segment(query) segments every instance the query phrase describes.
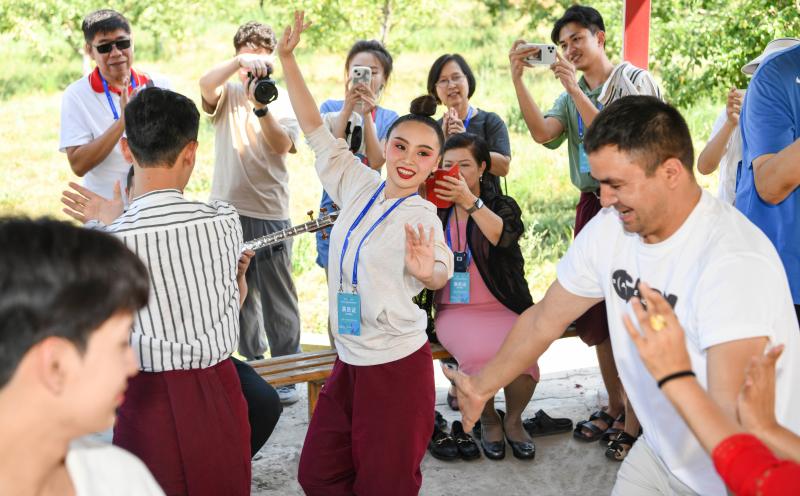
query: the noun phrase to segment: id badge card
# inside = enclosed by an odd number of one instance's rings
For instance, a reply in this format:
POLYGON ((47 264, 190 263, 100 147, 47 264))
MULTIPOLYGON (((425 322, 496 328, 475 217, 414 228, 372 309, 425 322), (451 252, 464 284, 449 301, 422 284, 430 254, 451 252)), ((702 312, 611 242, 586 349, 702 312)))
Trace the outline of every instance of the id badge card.
POLYGON ((454 272, 468 272, 468 265, 469 261, 467 252, 453 252, 454 258, 454 272))
POLYGON ((463 304, 469 303, 470 291, 470 281, 469 272, 454 272, 453 276, 450 280, 450 303, 463 304))
POLYGON ((587 155, 585 151, 584 144, 581 142, 578 147, 579 161, 579 172, 582 174, 586 173, 590 173, 590 166, 587 155))
POLYGON ((355 293, 338 292, 337 296, 338 333, 341 335, 347 335, 360 336, 360 296, 355 293))

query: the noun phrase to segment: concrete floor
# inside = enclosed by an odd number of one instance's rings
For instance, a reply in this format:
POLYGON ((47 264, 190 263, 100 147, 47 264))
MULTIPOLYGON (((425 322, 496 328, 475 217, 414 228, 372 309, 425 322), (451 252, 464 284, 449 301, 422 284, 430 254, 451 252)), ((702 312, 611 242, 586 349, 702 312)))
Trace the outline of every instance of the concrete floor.
MULTIPOLYGON (((538 496, 603 495, 610 493, 619 464, 606 458, 599 443, 587 444, 573 439, 571 433, 535 439, 537 454, 534 461, 521 461, 511 457, 510 446, 503 461, 491 461, 482 456, 479 460, 447 462, 437 460, 427 454, 422 464, 423 482, 420 494, 433 496, 459 494, 499 496, 503 495, 534 494, 538 496)), ((542 372, 542 379, 524 417, 532 416, 541 407, 552 417, 570 417, 573 421, 585 419, 605 400, 601 380, 592 351, 574 339, 557 341, 539 362, 542 372)), ((297 467, 307 426, 306 386, 298 386, 301 396, 300 401, 286 408, 272 437, 253 463, 252 495, 303 495, 296 481, 297 467)), ((447 381, 436 366, 437 408, 450 423, 461 418, 446 406, 447 381)), ((503 408, 502 392, 496 399, 497 406, 503 408)))

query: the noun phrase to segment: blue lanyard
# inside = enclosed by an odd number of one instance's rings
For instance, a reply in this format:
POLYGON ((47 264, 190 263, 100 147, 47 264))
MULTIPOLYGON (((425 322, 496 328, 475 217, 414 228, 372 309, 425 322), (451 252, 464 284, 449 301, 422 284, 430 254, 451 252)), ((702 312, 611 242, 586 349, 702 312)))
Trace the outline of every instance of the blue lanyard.
POLYGON ((468 114, 465 120, 464 121, 464 127, 466 133, 473 114, 473 109, 470 105, 468 109, 468 114))
MULTIPOLYGON (((339 291, 342 292, 343 282, 343 261, 349 245, 349 239, 355 228, 358 226, 372 206, 380 193, 385 187, 385 180, 379 187, 362 210, 348 230, 344 242, 340 259, 340 282, 339 291)), ((388 215, 406 199, 417 194, 416 193, 398 199, 380 218, 375 221, 362 238, 358 245, 354 258, 353 267, 352 284, 355 292, 358 282, 357 276, 358 262, 361 248, 365 241, 380 223, 388 217, 388 215)))
MULTIPOLYGON (((114 118, 114 120, 118 120, 119 116, 110 93, 108 84, 104 77, 98 71, 98 75, 100 76, 104 91, 106 96, 114 118)), ((130 83, 131 81, 131 86, 134 90, 137 87, 135 79, 131 73, 130 83)), ((123 91, 127 91, 127 87, 121 90, 123 91)))
MULTIPOLYGON (((447 246, 452 250, 452 244, 450 230, 451 232, 450 224, 450 220, 453 213, 454 207, 450 209, 448 215, 445 230, 445 234, 447 246)), ((471 253, 467 239, 465 239, 465 249, 467 256, 467 265, 469 265, 471 258, 471 253)), ((455 227, 458 229, 458 226, 455 227)))
MULTIPOLYGON (((576 107, 576 111, 578 114, 578 131, 579 137, 581 141, 583 140, 584 132, 584 125, 580 112, 578 112, 576 107)), ((603 106, 600 102, 596 103, 596 107, 598 110, 602 110, 603 106)))

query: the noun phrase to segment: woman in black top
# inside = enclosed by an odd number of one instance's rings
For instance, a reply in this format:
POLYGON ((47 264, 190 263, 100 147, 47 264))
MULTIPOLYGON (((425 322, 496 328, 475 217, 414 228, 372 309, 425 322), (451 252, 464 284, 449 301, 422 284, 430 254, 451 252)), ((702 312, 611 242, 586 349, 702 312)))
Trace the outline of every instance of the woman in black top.
POLYGON ((504 177, 508 174, 511 157, 510 141, 507 126, 497 114, 480 109, 471 105, 470 100, 476 90, 476 82, 471 68, 460 54, 446 54, 439 57, 433 64, 428 74, 427 91, 436 98, 438 103, 446 106, 447 110, 440 122, 446 137, 466 132, 480 136, 488 145, 491 158, 491 170, 486 179, 500 192, 498 176, 504 177))

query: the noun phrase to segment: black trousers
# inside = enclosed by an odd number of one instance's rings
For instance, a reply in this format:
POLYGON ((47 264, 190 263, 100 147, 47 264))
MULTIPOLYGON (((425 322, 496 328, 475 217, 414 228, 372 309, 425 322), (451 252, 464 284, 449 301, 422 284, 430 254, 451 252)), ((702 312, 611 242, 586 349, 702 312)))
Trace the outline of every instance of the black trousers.
POLYGON ((231 356, 241 383, 242 391, 248 406, 248 417, 251 430, 251 457, 255 455, 266 442, 272 433, 279 419, 283 409, 277 393, 274 388, 258 375, 251 366, 231 356))

